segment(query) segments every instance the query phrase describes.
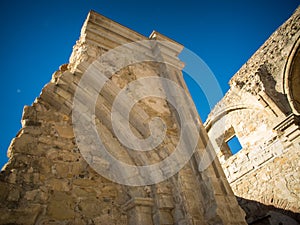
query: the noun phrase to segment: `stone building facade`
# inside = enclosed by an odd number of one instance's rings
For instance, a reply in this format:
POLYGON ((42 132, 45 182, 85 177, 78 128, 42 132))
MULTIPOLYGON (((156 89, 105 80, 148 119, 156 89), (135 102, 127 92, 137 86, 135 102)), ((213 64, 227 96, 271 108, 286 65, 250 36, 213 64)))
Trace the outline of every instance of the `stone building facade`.
MULTIPOLYGON (((154 164, 169 157, 173 152, 180 139, 180 128, 186 125, 180 123, 176 109, 166 101, 152 96, 139 101, 130 113, 130 130, 142 139, 149 136, 148 124, 152 117, 162 117, 166 126, 166 135, 162 143, 156 147, 155 151, 147 152, 139 152, 129 151, 115 136, 110 117, 117 94, 130 83, 143 77, 163 77, 172 81, 187 92, 181 71, 183 64, 177 57, 183 46, 156 32, 148 38, 133 31, 94 12, 90 12, 83 26, 80 38, 75 45, 68 65, 62 65, 58 71, 54 73, 51 81, 42 90, 40 95, 31 106, 25 106, 22 118, 22 128, 12 141, 8 151, 9 160, 2 170, 0 176, 0 224, 36 225, 70 225, 91 224, 120 225, 126 224, 135 225, 170 224, 185 225, 220 224, 245 224, 245 213, 241 210, 217 158, 203 171, 198 170, 199 161, 209 142, 204 126, 200 123, 193 104, 189 105, 183 116, 192 119, 193 123, 200 135, 196 148, 188 162, 174 175, 161 182, 142 186, 131 186, 117 183, 96 172, 97 168, 91 167, 91 163, 96 163, 103 170, 109 172, 116 170, 129 179, 151 178, 151 174, 139 174, 139 170, 129 175, 99 155, 93 154, 83 157, 84 147, 98 148, 94 142, 79 147, 80 141, 90 140, 88 136, 82 137, 79 142, 75 138, 73 126, 84 114, 77 117, 72 116, 73 99, 76 91, 80 88, 80 80, 91 65, 98 65, 96 59, 118 46, 128 43, 145 40, 153 40, 153 45, 142 45, 142 55, 155 59, 159 56, 176 67, 161 63, 147 61, 126 66, 110 76, 102 90, 96 95, 94 123, 106 149, 115 157, 135 167, 148 163, 154 164), (158 44, 159 40, 168 41, 168 45, 158 44)), ((82 99, 81 104, 89 106, 91 97, 86 89, 87 93, 86 103, 82 99)), ((152 88, 158 88, 164 93, 166 88, 159 83, 152 88)), ((104 61, 109 65, 119 60, 118 54, 112 61, 104 61)), ((189 141, 180 147, 184 150, 189 149, 189 141)), ((93 80, 86 88, 94 88, 93 80)), ((126 103, 121 102, 120 107, 126 107, 126 103)), ((134 90, 129 89, 129 93, 133 94, 134 90)), ((179 156, 174 162, 180 161, 179 156)), ((83 132, 90 132, 87 128, 83 132)), ((181 100, 181 104, 187 104, 181 100)))
POLYGON ((300 7, 290 18, 270 36, 270 37, 230 80, 230 89, 222 99, 211 112, 205 124, 206 129, 232 189, 235 195, 239 197, 239 203, 247 214, 247 223, 252 224, 300 224, 300 140, 300 38, 300 7), (233 155, 227 143, 234 137, 237 137, 243 149, 233 155))

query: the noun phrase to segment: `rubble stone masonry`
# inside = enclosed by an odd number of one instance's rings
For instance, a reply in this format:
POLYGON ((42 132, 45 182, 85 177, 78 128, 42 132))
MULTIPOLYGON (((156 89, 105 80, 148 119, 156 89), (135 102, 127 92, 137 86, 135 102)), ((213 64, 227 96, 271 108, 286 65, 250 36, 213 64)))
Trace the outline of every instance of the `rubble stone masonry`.
POLYGON ((299 96, 300 86, 300 7, 290 18, 270 36, 270 37, 230 80, 230 89, 219 103, 213 109, 205 123, 206 128, 228 180, 236 196, 238 196, 242 207, 247 214, 247 223, 252 224, 300 224, 300 200, 300 126, 299 96), (233 137, 237 137, 242 146, 241 150, 233 156, 227 142, 233 137))
MULTIPOLYGON (((53 74, 52 80, 42 90, 40 95, 31 106, 25 106, 22 118, 22 128, 11 143, 8 152, 9 160, 2 170, 0 176, 0 224, 31 225, 83 225, 87 224, 120 225, 128 224, 133 225, 171 224, 184 225, 221 224, 246 224, 243 213, 226 179, 218 159, 213 160, 210 166, 203 171, 198 170, 199 159, 208 141, 208 136, 202 124, 197 124, 201 132, 201 136, 195 152, 188 163, 177 173, 168 179, 159 183, 145 186, 128 186, 112 182, 96 172, 82 156, 74 136, 72 116, 72 108, 74 93, 84 72, 95 59, 111 49, 126 43, 142 40, 168 40, 174 48, 162 48, 162 55, 180 67, 184 66, 177 57, 183 46, 156 32, 148 38, 96 13, 91 10, 83 26, 80 37, 73 49, 69 64, 61 66, 59 70, 53 74)), ((167 77, 187 91, 180 69, 172 67, 162 70, 163 64, 151 62, 145 62, 124 67, 110 78, 97 98, 95 123, 105 146, 116 158, 132 165, 141 165, 146 162, 155 163, 169 156, 178 142, 179 136, 179 125, 174 109, 165 100, 152 97, 143 99, 132 109, 130 122, 132 131, 141 138, 146 138, 150 132, 146 126, 152 116, 163 118, 167 127, 167 134, 161 145, 151 152, 140 152, 128 151, 116 138, 112 129, 110 119, 112 104, 117 94, 132 81, 142 77, 167 77)), ((109 171, 117 168, 109 162, 96 154, 89 156, 89 161, 95 162, 109 171)), ((195 106, 189 105, 190 112, 184 116, 195 116, 195 123, 199 120, 196 115, 195 106)), ((131 174, 136 180, 143 174, 131 174)), ((150 48, 146 52, 151 55, 154 50, 150 48)), ((91 143, 91 147, 98 148, 91 143)))

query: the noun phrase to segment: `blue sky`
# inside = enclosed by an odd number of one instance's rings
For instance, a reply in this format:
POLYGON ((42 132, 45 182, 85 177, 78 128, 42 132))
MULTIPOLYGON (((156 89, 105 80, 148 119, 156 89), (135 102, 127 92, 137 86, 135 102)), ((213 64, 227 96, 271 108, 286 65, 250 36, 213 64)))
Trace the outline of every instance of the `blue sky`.
MULTIPOLYGON (((0 113, 2 121, 0 128, 0 167, 7 161, 6 154, 10 141, 17 133, 21 126, 20 121, 24 105, 30 105, 39 94, 43 86, 50 81, 52 73, 62 64, 67 63, 73 46, 78 38, 82 24, 89 10, 94 10, 146 36, 155 30, 179 42, 202 58, 210 68, 218 80, 224 92, 228 90, 228 82, 230 78, 280 25, 291 15, 298 5, 300 1, 292 0, 249 0, 241 1, 237 0, 177 1, 160 1, 154 0, 150 1, 82 0, 57 0, 31 1, 1 0, 0 5, 0 19, 1 33, 0 37, 1 49, 0 53, 1 73, 0 91, 2 96, 0 113)), ((188 79, 188 84, 199 112, 204 121, 209 110, 206 102, 201 98, 199 88, 188 79)))

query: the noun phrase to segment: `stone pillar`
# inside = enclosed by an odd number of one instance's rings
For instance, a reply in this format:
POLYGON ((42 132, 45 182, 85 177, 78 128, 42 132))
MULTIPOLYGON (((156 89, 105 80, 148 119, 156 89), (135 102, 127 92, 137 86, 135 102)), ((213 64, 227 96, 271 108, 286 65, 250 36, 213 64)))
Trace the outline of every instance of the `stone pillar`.
POLYGON ((154 199, 150 198, 135 197, 133 198, 123 205, 123 209, 127 212, 128 220, 128 225, 140 225, 138 224, 147 225, 152 225, 154 224, 152 218, 152 208, 154 204, 153 200, 154 199))

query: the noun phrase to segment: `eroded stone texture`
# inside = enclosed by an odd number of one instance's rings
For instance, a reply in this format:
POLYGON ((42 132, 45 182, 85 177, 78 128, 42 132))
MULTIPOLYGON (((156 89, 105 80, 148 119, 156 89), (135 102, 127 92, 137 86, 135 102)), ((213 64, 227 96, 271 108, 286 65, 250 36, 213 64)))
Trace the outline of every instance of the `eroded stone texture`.
POLYGON ((299 79, 300 75, 299 70, 300 60, 299 56, 300 16, 300 8, 298 8, 292 16, 278 29, 271 36, 233 77, 230 81, 230 89, 225 96, 215 107, 210 114, 205 125, 228 180, 235 194, 241 198, 240 203, 247 214, 247 221, 252 224, 299 224, 300 202, 300 168, 299 151, 300 137, 299 108, 298 104, 300 86, 299 79), (226 143, 234 136, 238 137, 243 149, 233 156, 226 143))
MULTIPOLYGON (((108 225, 143 224, 171 224, 186 225, 215 224, 245 224, 244 213, 238 205, 217 159, 203 172, 198 171, 198 165, 208 140, 207 134, 202 124, 197 124, 202 133, 196 151, 190 160, 177 174, 158 184, 134 187, 117 184, 96 173, 83 158, 76 143, 72 123, 72 106, 74 93, 85 70, 96 58, 111 49, 122 44, 139 40, 167 40, 173 43, 173 48, 162 48, 161 55, 168 61, 182 68, 183 64, 176 57, 184 47, 156 32, 147 38, 94 12, 90 12, 81 32, 81 37, 74 47, 69 64, 61 66, 53 75, 51 82, 44 87, 41 94, 32 105, 24 108, 22 120, 22 129, 12 141, 8 151, 9 161, 2 170, 0 178, 0 224, 38 224, 42 225, 57 224, 104 224, 108 225)), ((111 77, 97 98, 95 123, 105 146, 113 156, 131 165, 142 165, 146 162, 155 163, 169 156, 174 150, 179 138, 179 124, 175 110, 165 100, 153 97, 141 100, 131 111, 130 128, 139 138, 146 138, 149 134, 148 123, 152 116, 163 118, 167 127, 167 134, 161 145, 151 152, 140 152, 128 151, 116 138, 112 129, 110 118, 112 104, 117 94, 131 82, 141 77, 156 76, 163 76, 174 81, 182 88, 186 88, 180 69, 155 62, 145 62, 123 68, 111 77)), ((90 155, 89 159, 108 171, 116 168, 98 155, 90 155)), ((198 122, 195 109, 191 104, 190 112, 198 122)), ((132 179, 138 179, 142 174, 132 174, 132 179)), ((158 50, 150 48, 149 55, 158 50)))

